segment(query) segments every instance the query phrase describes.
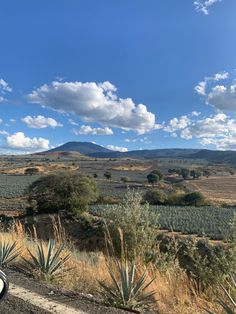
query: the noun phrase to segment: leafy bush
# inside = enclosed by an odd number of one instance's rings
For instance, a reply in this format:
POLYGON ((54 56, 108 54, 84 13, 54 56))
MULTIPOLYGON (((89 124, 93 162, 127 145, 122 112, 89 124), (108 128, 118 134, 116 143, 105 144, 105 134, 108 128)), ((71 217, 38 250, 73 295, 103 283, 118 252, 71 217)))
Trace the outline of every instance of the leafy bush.
POLYGON ((101 213, 106 220, 108 228, 115 250, 118 255, 121 251, 120 234, 120 230, 122 230, 123 235, 126 246, 128 257, 133 260, 137 256, 145 258, 148 253, 156 246, 156 240, 158 224, 158 214, 149 208, 149 204, 142 205, 142 194, 133 191, 129 191, 121 204, 109 206, 106 211, 101 213))
POLYGON ((120 181, 121 179, 121 182, 126 183, 130 180, 129 179, 128 177, 121 177, 120 181))
POLYGON ((31 184, 29 188, 29 201, 31 205, 35 200, 37 204, 37 210, 39 213, 52 212, 57 212, 60 210, 66 210, 73 213, 77 214, 81 212, 86 210, 88 205, 96 201, 98 197, 98 191, 97 186, 93 178, 88 177, 77 173, 60 172, 56 174, 51 174, 40 178, 31 184))
POLYGON ((25 171, 25 175, 34 175, 39 173, 39 169, 37 168, 26 168, 25 171))
POLYGON ((149 183, 153 185, 159 181, 160 179, 158 175, 153 173, 151 173, 147 175, 148 184, 149 183))
POLYGON ((154 205, 161 205, 166 204, 168 198, 167 195, 163 192, 159 190, 155 189, 151 190, 149 190, 145 193, 144 198, 144 200, 148 202, 149 204, 154 205))
POLYGON ((115 266, 115 272, 108 266, 108 271, 111 278, 112 284, 111 286, 108 286, 102 282, 99 282, 101 286, 106 292, 107 298, 110 304, 116 307, 120 307, 133 310, 138 309, 144 307, 148 303, 152 302, 151 298, 155 293, 155 291, 145 292, 145 290, 152 284, 153 280, 146 282, 147 272, 145 272, 140 276, 137 275, 136 266, 134 262, 130 265, 127 259, 123 265, 120 261, 116 261, 115 266))
POLYGON ((112 175, 111 176, 111 172, 107 171, 104 173, 104 177, 108 180, 110 180, 112 175))
POLYGON ((200 192, 190 192, 192 193, 188 193, 184 195, 183 200, 186 205, 191 205, 200 206, 204 204, 205 203, 205 199, 204 195, 200 192))

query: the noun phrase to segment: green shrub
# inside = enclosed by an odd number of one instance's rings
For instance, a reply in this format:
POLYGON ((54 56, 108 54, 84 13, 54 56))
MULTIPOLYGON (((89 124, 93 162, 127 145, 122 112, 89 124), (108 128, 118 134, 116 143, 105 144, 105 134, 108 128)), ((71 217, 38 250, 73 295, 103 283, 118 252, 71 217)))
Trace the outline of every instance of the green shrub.
POLYGON ((161 205, 166 204, 168 199, 167 195, 163 192, 159 190, 156 189, 152 189, 147 191, 144 196, 144 201, 146 201, 151 205, 161 205))
POLYGON ((107 171, 104 173, 104 177, 108 180, 110 180, 112 176, 111 173, 112 172, 107 171))
POLYGON ((25 169, 25 172, 23 172, 27 175, 34 175, 39 173, 39 169, 37 168, 29 168, 25 169))
POLYGON ((147 175, 148 184, 149 183, 153 185, 159 181, 160 179, 158 175, 153 173, 151 173, 147 175))
POLYGON ((121 251, 120 230, 122 231, 123 236, 126 247, 128 258, 133 259, 137 256, 145 259, 150 252, 157 244, 156 240, 158 225, 158 214, 151 210, 148 204, 142 205, 142 194, 129 190, 122 203, 116 205, 112 205, 101 213, 106 220, 108 229, 117 255, 119 256, 121 251))
POLYGON ((51 174, 40 178, 32 183, 29 187, 29 201, 31 205, 36 200, 37 208, 38 213, 58 212, 60 210, 65 210, 77 214, 81 212, 86 210, 88 205, 96 201, 98 197, 98 191, 96 183, 94 179, 77 173, 60 172, 55 174, 51 174))
POLYGON ((185 194, 183 198, 183 202, 187 205, 189 205, 200 206, 205 204, 205 199, 204 195, 200 192, 193 192, 185 194))

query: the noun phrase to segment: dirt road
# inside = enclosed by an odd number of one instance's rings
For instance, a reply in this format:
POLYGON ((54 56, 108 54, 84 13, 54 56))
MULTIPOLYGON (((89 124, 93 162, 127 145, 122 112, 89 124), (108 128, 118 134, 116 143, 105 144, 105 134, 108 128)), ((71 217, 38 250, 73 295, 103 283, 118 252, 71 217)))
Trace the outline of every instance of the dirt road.
POLYGON ((71 292, 63 292, 56 288, 43 282, 39 282, 19 272, 7 269, 9 270, 3 270, 6 272, 10 282, 10 287, 8 297, 0 303, 0 313, 9 314, 87 314, 123 314, 128 312, 105 306, 100 303, 91 297, 84 295, 71 292))

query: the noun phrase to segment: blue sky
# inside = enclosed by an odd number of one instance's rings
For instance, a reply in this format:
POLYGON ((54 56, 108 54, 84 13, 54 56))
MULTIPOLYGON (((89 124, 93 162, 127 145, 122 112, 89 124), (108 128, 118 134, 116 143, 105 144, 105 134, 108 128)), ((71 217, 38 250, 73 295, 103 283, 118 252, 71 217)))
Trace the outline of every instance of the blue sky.
POLYGON ((0 60, 0 153, 15 153, 41 151, 69 141, 92 141, 115 150, 145 149, 179 147, 207 148, 225 150, 229 149, 236 150, 236 43, 234 39, 236 31, 236 0, 118 0, 74 0, 40 1, 24 0, 20 1, 0 0, 1 9, 0 14, 1 41, 0 60))

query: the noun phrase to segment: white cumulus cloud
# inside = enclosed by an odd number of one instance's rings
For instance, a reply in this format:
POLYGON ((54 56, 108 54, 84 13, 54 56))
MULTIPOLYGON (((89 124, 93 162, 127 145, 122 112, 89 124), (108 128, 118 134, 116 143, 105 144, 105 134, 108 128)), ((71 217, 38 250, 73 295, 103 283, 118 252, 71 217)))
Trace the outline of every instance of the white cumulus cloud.
POLYGON ((74 133, 77 135, 112 135, 113 133, 112 129, 108 127, 100 128, 92 128, 91 126, 87 125, 82 125, 79 130, 74 130, 74 133))
POLYGON ((33 138, 28 137, 22 132, 17 132, 15 133, 7 136, 6 139, 6 144, 8 148, 25 151, 25 150, 30 151, 36 151, 45 150, 49 149, 49 141, 48 139, 40 138, 33 137, 33 138))
MULTIPOLYGON (((222 150, 236 150, 236 119, 233 118, 223 113, 216 113, 208 117, 204 117, 200 119, 195 117, 189 120, 185 127, 181 128, 176 128, 171 130, 171 136, 176 137, 178 136, 186 140, 197 139, 199 143, 205 146, 212 145, 217 149, 222 150)), ((168 132, 165 127, 163 130, 168 132)), ((178 121, 182 118, 177 119, 178 121)))
POLYGON ((223 111, 229 111, 236 112, 236 79, 230 76, 228 72, 223 72, 214 75, 213 77, 207 77, 195 87, 195 91, 205 99, 205 103, 211 105, 216 109, 223 111))
POLYGON ((129 150, 125 147, 123 147, 111 145, 107 145, 107 148, 114 151, 125 152, 127 152, 129 150))
POLYGON ((12 92, 12 89, 9 85, 4 79, 0 78, 0 91, 4 93, 7 92, 12 92))
POLYGON ((194 3, 195 8, 197 12, 201 12, 205 14, 206 15, 210 14, 209 13, 209 10, 212 6, 218 2, 220 2, 223 0, 195 0, 194 3))
POLYGON ((48 117, 46 117, 39 115, 35 117, 29 116, 29 115, 21 119, 29 128, 36 128, 38 129, 50 127, 54 128, 57 127, 62 127, 63 125, 55 120, 55 119, 48 117))
POLYGON ((31 92, 27 97, 30 102, 42 105, 53 109, 63 113, 71 113, 80 116, 83 121, 88 122, 97 122, 103 125, 120 128, 127 131, 134 131, 140 134, 142 134, 161 127, 155 122, 155 114, 149 112, 144 104, 135 104, 131 98, 119 98, 117 95, 117 90, 115 86, 109 82, 98 83, 92 82, 83 83, 81 82, 59 82, 55 81, 48 85, 46 84, 31 92))

